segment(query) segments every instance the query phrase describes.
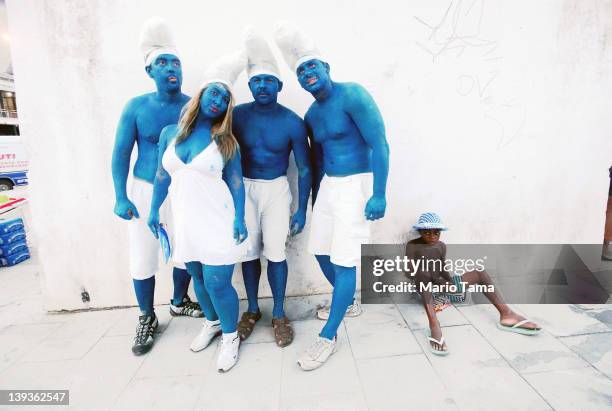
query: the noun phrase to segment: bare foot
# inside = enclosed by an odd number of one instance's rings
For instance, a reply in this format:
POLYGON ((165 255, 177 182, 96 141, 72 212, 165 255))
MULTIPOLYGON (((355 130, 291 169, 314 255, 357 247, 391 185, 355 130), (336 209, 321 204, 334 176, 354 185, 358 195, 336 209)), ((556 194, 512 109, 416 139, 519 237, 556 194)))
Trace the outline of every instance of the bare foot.
MULTIPOLYGON (((526 318, 516 313, 509 309, 509 312, 504 314, 500 314, 500 325, 507 326, 511 327, 521 321, 525 320, 526 318)), ((539 330, 540 328, 536 323, 530 322, 522 324, 519 328, 534 330, 539 330)))
MULTIPOLYGON (((442 335, 441 327, 440 327, 439 323, 437 323, 433 325, 430 325, 431 335, 432 338, 438 340, 436 341, 441 341, 442 335)), ((445 341, 442 345, 441 345, 433 341, 429 340, 430 345, 431 344, 432 348, 438 351, 447 351, 447 346, 445 341)))

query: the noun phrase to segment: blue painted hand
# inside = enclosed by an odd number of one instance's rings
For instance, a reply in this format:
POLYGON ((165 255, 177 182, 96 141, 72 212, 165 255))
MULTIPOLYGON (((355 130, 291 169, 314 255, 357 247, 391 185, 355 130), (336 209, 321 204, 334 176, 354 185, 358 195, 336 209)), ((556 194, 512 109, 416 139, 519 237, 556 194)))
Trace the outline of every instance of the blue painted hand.
POLYGON ((155 238, 159 238, 158 230, 160 225, 159 220, 159 214, 156 210, 151 210, 151 211, 148 218, 147 224, 149 228, 152 232, 155 237, 155 238))
POLYGON ((365 216, 367 220, 376 220, 384 217, 386 208, 386 198, 377 196, 372 196, 368 201, 365 208, 365 216))
POLYGON ((131 220, 133 216, 135 218, 139 218, 139 214, 136 207, 129 199, 126 198, 121 200, 117 200, 114 209, 114 213, 121 218, 127 220, 131 220))
POLYGON ((306 212, 302 210, 298 210, 291 218, 290 223, 290 234, 293 236, 299 234, 303 229, 305 225, 306 219, 306 212))
POLYGON ((248 233, 244 219, 235 219, 234 222, 234 229, 233 227, 234 234, 233 236, 236 242, 236 244, 240 244, 245 241, 248 236, 248 233))

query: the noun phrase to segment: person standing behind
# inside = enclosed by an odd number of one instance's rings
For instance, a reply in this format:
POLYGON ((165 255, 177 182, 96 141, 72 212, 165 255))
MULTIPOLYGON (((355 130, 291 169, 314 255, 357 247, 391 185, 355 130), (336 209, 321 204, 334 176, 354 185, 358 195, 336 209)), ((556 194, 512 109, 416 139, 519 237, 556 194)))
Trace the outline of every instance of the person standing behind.
POLYGON ((311 40, 299 29, 287 23, 279 23, 275 29, 275 40, 289 66, 296 74, 300 85, 316 99, 305 114, 305 121, 310 139, 313 158, 313 210, 308 250, 315 255, 325 276, 334 288, 328 319, 317 339, 297 361, 303 370, 312 370, 319 367, 336 351, 337 331, 348 308, 353 303, 356 286, 356 266, 360 260, 361 244, 370 243, 370 221, 383 218, 386 208, 386 186, 389 164, 389 151, 382 117, 374 100, 363 87, 355 83, 337 83, 330 78, 330 67, 311 40))
MULTIPOLYGON (((132 350, 135 355, 144 354, 152 348, 154 332, 159 324, 153 308, 155 281, 155 274, 159 267, 159 244, 149 233, 143 217, 148 216, 157 164, 158 144, 160 134, 163 128, 178 121, 180 110, 190 98, 181 92, 182 76, 182 67, 170 29, 161 18, 152 18, 145 23, 141 31, 140 47, 144 57, 146 74, 155 81, 156 91, 132 98, 125 106, 118 125, 112 158, 112 174, 116 199, 114 213, 123 219, 128 220, 130 271, 138 304, 141 311, 132 350), (135 143, 137 147, 137 156, 133 171, 134 180, 128 198, 127 185, 131 157, 135 143)), ((174 297, 171 303, 171 314, 202 317, 201 307, 188 299, 187 294, 190 278, 185 269, 175 267, 173 272, 174 286, 174 297)))
POLYGON ((306 219, 306 210, 311 188, 311 171, 307 135, 303 120, 295 113, 277 102, 277 97, 283 86, 275 58, 266 41, 250 27, 245 30, 245 46, 248 58, 247 71, 249 88, 255 101, 237 106, 234 111, 233 131, 240 145, 246 195, 246 223, 253 247, 241 265, 249 306, 237 326, 242 341, 249 337, 256 323, 262 316, 258 304, 258 292, 261 269, 260 257, 264 256, 268 260, 267 275, 274 301, 272 324, 277 345, 281 347, 289 345, 293 340, 293 330, 284 310, 284 302, 288 273, 285 245, 288 234, 295 235, 303 230, 306 219), (298 207, 296 212, 290 217, 291 194, 287 177, 289 158, 292 150, 298 170, 298 207))

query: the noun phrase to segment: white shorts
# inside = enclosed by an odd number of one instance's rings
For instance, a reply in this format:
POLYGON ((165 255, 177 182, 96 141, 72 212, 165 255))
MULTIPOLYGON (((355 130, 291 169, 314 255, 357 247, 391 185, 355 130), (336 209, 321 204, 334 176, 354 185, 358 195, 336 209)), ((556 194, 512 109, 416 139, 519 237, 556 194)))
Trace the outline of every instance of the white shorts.
MULTIPOLYGON (((149 215, 153 189, 153 185, 146 181, 138 178, 134 178, 131 184, 129 199, 133 202, 136 207, 139 214, 139 218, 132 218, 128 223, 129 249, 129 271, 132 278, 139 280, 144 280, 154 276, 159 269, 159 262, 160 250, 159 241, 154 236, 147 224, 149 215)), ((167 230, 172 245, 172 235, 171 222, 166 222, 167 230)), ((160 213, 162 220, 167 221, 166 217, 171 213, 164 213, 165 209, 166 201, 160 213)), ((184 269, 184 264, 173 263, 173 265, 184 269)))
POLYGON ((329 255, 332 263, 346 267, 357 266, 360 261, 361 251, 361 244, 368 244, 370 240, 370 222, 365 217, 365 207, 372 194, 373 186, 373 180, 372 173, 362 173, 343 177, 332 177, 325 175, 322 179, 312 214, 311 226, 308 243, 308 252, 317 255, 329 255))
POLYGON ((285 249, 287 236, 289 232, 290 216, 290 208, 292 197, 286 175, 270 180, 244 178, 245 194, 245 220, 248 232, 248 236, 251 241, 251 247, 241 261, 248 261, 259 259, 262 255, 268 260, 274 262, 280 262, 286 259, 285 249))

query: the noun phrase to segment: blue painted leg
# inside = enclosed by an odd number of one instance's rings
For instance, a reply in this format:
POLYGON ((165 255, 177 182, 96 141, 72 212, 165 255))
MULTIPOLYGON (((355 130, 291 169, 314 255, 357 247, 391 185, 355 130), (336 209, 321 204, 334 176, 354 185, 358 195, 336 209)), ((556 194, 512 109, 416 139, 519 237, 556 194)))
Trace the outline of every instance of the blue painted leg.
POLYGON ((173 294, 172 304, 176 305, 180 305, 183 301, 184 297, 186 297, 189 285, 191 278, 189 274, 186 269, 181 269, 177 267, 173 267, 173 283, 174 287, 173 294))
POLYGON ((205 287, 209 294, 215 310, 218 314, 221 324, 222 333, 227 334, 236 332, 237 328, 239 304, 237 292, 232 285, 231 281, 234 265, 221 265, 219 266, 205 265, 203 270, 205 287))
POLYGON ((141 280, 133 279, 133 282, 136 296, 139 307, 143 315, 153 315, 154 313, 153 300, 154 302, 155 276, 153 276, 147 279, 141 280))
POLYGON ((274 304, 273 309, 273 318, 281 318, 285 317, 284 306, 284 302, 287 282, 288 274, 288 268, 286 260, 279 262, 268 261, 267 274, 273 297, 274 304))
POLYGON ((190 262, 186 264, 188 273, 192 276, 194 284, 194 290, 198 301, 207 320, 212 321, 218 320, 219 318, 213 304, 210 296, 205 286, 203 274, 203 267, 201 263, 197 262, 190 262))
POLYGON ((248 261, 242 263, 242 270, 244 283, 248 301, 248 305, 247 312, 256 313, 259 311, 258 302, 258 291, 261 272, 261 264, 259 259, 248 261))
POLYGON ((333 265, 330 260, 330 255, 315 255, 316 258, 324 275, 333 287, 335 283, 335 274, 333 265))
POLYGON ((356 267, 345 267, 333 264, 335 275, 335 283, 333 292, 329 318, 328 319, 319 336, 332 340, 335 336, 349 305, 353 302, 356 286, 356 267))

